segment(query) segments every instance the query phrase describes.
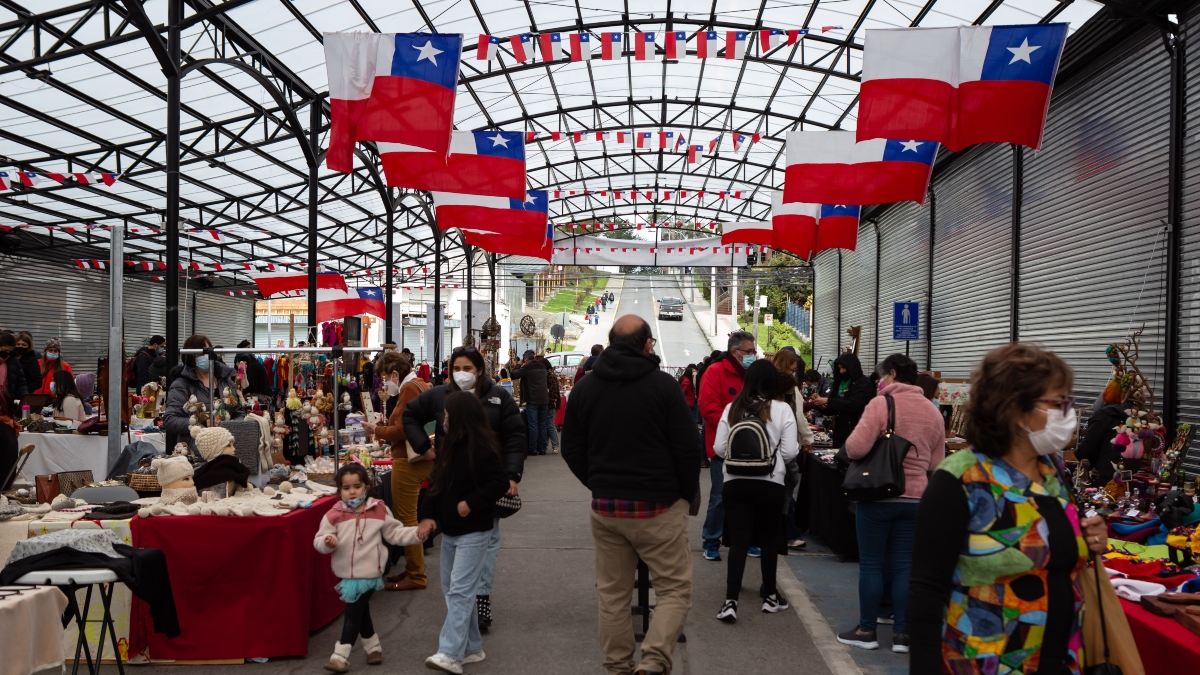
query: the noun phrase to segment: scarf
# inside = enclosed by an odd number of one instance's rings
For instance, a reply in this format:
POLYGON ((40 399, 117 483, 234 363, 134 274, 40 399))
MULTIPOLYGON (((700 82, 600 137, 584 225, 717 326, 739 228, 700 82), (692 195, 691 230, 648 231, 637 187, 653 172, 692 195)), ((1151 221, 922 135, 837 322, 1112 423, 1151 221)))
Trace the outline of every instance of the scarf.
POLYGON ((196 490, 201 491, 205 489, 231 480, 244 488, 247 487, 250 471, 234 455, 220 455, 195 470, 194 481, 196 490))

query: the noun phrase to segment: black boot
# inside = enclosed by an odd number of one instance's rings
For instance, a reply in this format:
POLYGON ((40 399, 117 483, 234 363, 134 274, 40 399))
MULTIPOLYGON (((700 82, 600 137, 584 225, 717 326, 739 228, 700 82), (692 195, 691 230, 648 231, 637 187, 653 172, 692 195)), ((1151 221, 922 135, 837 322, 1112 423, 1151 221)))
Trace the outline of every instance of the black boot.
POLYGON ((490 599, 490 595, 485 595, 481 596, 477 596, 477 607, 478 623, 481 631, 486 630, 492 623, 492 619, 490 599))

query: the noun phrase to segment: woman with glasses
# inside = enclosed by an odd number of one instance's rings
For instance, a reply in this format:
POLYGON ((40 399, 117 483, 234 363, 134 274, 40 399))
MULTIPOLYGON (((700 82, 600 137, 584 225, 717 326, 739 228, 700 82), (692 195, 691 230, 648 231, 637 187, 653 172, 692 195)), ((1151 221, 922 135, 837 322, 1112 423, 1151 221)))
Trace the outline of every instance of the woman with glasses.
POLYGON ((1067 473, 1058 455, 1078 431, 1072 396, 1073 372, 1059 356, 1034 346, 1016 343, 990 351, 972 375, 964 434, 974 447, 951 454, 933 474, 921 501, 917 519, 909 607, 911 631, 911 673, 1005 672, 1046 675, 1080 674, 1083 669, 1081 628, 1082 592, 1080 574, 1090 553, 1104 552, 1108 540, 1102 517, 1081 519, 1062 479, 1067 473))
MULTIPOLYGON (((450 383, 431 388, 410 402, 405 408, 402 416, 406 437, 416 453, 425 453, 429 459, 435 459, 448 430, 445 426, 445 401, 450 394, 457 391, 472 391, 482 403, 489 426, 500 444, 501 456, 509 481, 507 496, 516 496, 523 471, 526 448, 525 426, 516 403, 509 392, 489 379, 483 357, 473 346, 455 348, 450 357, 450 383), (435 436, 432 448, 424 428, 430 422, 435 422, 434 429, 435 436)), ((492 622, 490 598, 500 544, 499 519, 496 517, 490 537, 483 574, 477 592, 477 610, 480 628, 487 629, 492 622)))

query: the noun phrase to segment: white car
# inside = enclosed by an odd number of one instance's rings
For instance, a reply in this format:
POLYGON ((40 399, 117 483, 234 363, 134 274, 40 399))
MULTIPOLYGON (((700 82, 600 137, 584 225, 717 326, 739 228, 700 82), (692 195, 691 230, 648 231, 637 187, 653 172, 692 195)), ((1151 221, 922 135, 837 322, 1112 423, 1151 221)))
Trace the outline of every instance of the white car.
POLYGON ((550 353, 546 354, 546 359, 559 375, 574 378, 577 369, 590 354, 583 352, 574 351, 570 352, 564 352, 550 353))

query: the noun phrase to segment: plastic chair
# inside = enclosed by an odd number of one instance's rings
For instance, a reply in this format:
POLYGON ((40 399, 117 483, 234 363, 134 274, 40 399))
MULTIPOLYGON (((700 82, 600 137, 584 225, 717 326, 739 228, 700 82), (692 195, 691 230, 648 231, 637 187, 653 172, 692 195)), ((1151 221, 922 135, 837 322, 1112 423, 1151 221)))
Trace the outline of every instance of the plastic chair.
POLYGON ((111 611, 111 601, 115 585, 119 580, 115 572, 107 569, 76 569, 72 570, 47 570, 30 572, 15 581, 17 585, 44 586, 56 586, 65 593, 68 599, 68 608, 65 614, 67 620, 74 618, 78 631, 78 638, 72 675, 77 675, 79 667, 79 654, 83 651, 90 675, 98 675, 100 671, 106 630, 110 638, 118 671, 124 675, 124 670, 111 611), (103 612, 96 654, 94 662, 87 641, 86 618, 89 612, 94 585, 100 587, 99 593, 103 607, 103 612), (76 591, 86 586, 87 590, 82 613, 78 607, 76 591))
POLYGON ((122 485, 114 486, 86 486, 77 490, 69 496, 74 499, 82 499, 88 504, 105 504, 120 501, 130 502, 139 499, 138 493, 130 487, 122 485))

